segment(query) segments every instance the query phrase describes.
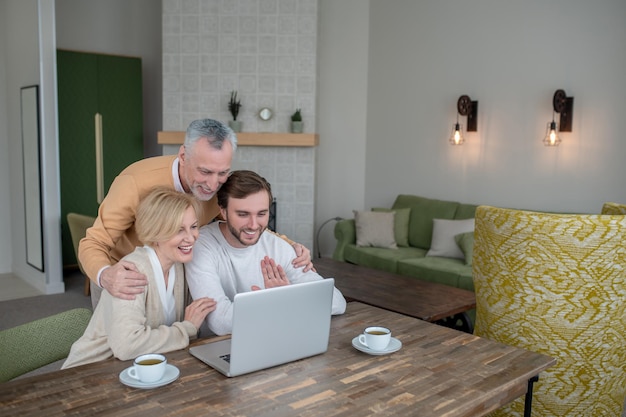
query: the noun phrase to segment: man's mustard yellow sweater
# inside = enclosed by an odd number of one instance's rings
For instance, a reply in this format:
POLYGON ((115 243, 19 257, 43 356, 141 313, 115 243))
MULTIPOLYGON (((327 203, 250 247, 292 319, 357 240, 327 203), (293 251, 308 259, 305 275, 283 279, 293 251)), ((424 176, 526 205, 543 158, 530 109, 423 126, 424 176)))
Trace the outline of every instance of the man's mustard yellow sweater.
MULTIPOLYGON (((172 171, 172 166, 177 155, 171 155, 148 158, 135 162, 122 171, 114 180, 106 196, 99 207, 98 216, 93 226, 87 230, 86 237, 81 240, 79 247, 79 259, 85 272, 90 279, 97 283, 97 274, 102 267, 116 263, 124 256, 134 251, 136 247, 144 245, 138 240, 134 224, 137 208, 140 201, 145 196, 155 187, 159 186, 175 189, 172 171)), ((199 217, 199 225, 205 225, 212 221, 220 213, 215 195, 211 200, 202 203, 202 212, 199 217)))

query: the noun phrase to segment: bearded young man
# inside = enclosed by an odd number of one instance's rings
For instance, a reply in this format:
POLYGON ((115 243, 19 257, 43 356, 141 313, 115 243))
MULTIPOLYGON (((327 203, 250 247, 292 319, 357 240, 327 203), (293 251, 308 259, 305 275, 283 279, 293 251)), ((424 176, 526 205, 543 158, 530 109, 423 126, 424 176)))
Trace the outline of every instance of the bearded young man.
MULTIPOLYGON (((191 294, 194 299, 205 297, 213 298, 217 304, 216 310, 207 316, 208 328, 217 335, 232 333, 233 304, 234 296, 238 293, 324 279, 315 272, 293 267, 291 260, 293 250, 289 244, 274 234, 266 232, 272 195, 270 184, 262 177, 252 171, 242 170, 233 172, 217 193, 217 200, 223 220, 201 227, 199 238, 194 248, 194 257, 186 266, 186 276, 191 294)), ((344 314, 346 306, 346 301, 340 291, 335 287, 332 302, 332 314, 344 314)), ((271 324, 270 317, 267 324, 271 324)))

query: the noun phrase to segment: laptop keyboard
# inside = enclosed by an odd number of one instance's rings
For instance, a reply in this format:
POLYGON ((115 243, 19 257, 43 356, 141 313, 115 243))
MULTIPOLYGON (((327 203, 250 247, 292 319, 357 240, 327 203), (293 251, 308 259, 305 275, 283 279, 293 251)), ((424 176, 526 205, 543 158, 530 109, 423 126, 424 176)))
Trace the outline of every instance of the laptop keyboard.
POLYGON ((226 355, 221 355, 220 358, 229 363, 230 363, 230 359, 231 355, 229 354, 224 354, 226 355))

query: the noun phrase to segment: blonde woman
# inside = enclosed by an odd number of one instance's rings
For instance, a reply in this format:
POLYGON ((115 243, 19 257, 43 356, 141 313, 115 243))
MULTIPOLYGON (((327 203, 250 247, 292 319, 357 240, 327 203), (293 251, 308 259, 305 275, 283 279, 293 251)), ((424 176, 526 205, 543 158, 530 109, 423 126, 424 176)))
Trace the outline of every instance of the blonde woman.
POLYGON ((124 300, 112 296, 104 290, 101 299, 83 336, 74 343, 63 368, 67 368, 106 359, 113 356, 121 360, 129 360, 146 353, 163 353, 184 348, 189 345, 189 340, 196 337, 198 331, 207 314, 216 309, 215 300, 204 297, 192 302, 186 307, 187 292, 183 264, 191 260, 194 245, 198 237, 198 221, 200 206, 196 199, 191 195, 164 188, 156 188, 144 198, 138 206, 135 223, 139 241, 144 242, 144 247, 138 247, 123 259, 134 263, 140 271, 148 277, 148 284, 144 293, 140 294, 133 300, 124 300))

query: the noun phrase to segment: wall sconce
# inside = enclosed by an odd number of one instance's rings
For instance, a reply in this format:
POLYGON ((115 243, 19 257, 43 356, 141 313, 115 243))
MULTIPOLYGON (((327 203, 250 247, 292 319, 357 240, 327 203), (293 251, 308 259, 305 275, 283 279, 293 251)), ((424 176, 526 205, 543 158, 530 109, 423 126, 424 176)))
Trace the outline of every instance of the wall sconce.
POLYGON ((552 121, 547 124, 546 134, 543 140, 544 146, 557 146, 560 144, 561 140, 559 136, 559 132, 572 132, 573 97, 567 97, 565 91, 560 89, 554 93, 553 100, 553 116, 552 121), (556 124, 554 115, 559 112, 560 116, 560 121, 558 125, 556 124))
POLYGON ((453 129, 449 141, 453 145, 461 145, 464 141, 462 130, 462 126, 459 122, 459 115, 463 116, 467 116, 467 132, 473 132, 477 131, 477 115, 478 101, 472 101, 468 95, 461 95, 457 102, 457 118, 456 122, 453 126, 453 129))

